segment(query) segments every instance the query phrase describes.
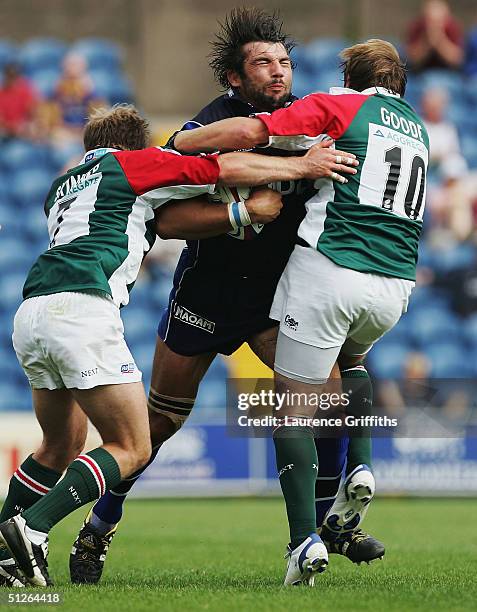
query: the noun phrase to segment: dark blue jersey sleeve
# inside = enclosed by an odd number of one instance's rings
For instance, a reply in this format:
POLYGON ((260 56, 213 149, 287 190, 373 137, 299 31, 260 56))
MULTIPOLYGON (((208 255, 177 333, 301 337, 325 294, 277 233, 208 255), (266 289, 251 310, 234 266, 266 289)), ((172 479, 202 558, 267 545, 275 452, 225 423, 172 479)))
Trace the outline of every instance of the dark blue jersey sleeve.
POLYGON ((168 140, 166 147, 174 149, 174 140, 177 132, 197 128, 223 119, 240 116, 246 117, 257 111, 253 106, 241 100, 238 96, 226 94, 217 98, 205 107, 191 119, 184 124, 181 129, 175 132, 168 140))

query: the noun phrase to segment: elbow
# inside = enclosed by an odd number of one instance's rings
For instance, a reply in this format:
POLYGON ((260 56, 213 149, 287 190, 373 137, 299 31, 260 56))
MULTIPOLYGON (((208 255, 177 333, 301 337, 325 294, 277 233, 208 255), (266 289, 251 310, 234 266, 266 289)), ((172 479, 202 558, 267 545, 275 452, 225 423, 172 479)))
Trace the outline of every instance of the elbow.
POLYGON ((241 143, 243 148, 248 148, 250 149, 267 142, 268 138, 263 125, 259 120, 254 120, 252 121, 246 121, 241 124, 239 131, 238 138, 241 143))
POLYGON ((179 238, 176 231, 174 231, 174 227, 171 224, 162 222, 160 223, 156 222, 156 233, 158 237, 164 240, 179 238))

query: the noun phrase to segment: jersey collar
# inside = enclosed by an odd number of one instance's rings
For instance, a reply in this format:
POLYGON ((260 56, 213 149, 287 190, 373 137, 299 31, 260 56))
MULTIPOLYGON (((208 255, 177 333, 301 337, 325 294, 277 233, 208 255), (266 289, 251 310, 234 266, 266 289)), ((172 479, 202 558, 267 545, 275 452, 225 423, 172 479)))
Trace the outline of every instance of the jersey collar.
POLYGON ((98 148, 86 152, 83 158, 80 163, 80 165, 91 161, 94 159, 101 157, 110 152, 118 151, 118 149, 112 148, 98 148))
POLYGON ((398 98, 402 97, 398 94, 396 94, 382 87, 373 86, 364 90, 360 92, 352 89, 344 87, 331 87, 329 91, 331 95, 353 94, 372 95, 379 94, 392 97, 398 98))

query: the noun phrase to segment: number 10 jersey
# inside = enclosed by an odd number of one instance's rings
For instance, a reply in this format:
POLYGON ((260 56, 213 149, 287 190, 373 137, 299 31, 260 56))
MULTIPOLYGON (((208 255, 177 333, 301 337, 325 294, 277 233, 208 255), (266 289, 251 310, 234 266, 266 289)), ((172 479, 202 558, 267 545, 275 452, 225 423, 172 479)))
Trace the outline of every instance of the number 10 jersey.
POLYGON ((317 249, 338 265, 359 271, 415 281, 418 245, 425 202, 426 181, 429 153, 429 140, 424 124, 406 101, 382 88, 373 87, 363 92, 333 87, 331 94, 311 94, 287 108, 268 114, 257 115, 267 126, 270 137, 269 146, 289 150, 307 149, 323 138, 324 133, 336 140, 336 148, 355 154, 360 163, 356 175, 346 175, 348 182, 344 184, 321 178, 314 186, 319 190, 306 204, 307 213, 297 233, 304 242, 317 249))

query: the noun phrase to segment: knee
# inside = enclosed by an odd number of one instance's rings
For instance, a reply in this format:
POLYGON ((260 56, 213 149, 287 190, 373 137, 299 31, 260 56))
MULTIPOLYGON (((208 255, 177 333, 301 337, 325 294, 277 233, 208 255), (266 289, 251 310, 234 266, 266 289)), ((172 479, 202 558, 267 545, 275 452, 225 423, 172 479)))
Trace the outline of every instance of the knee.
POLYGON ((133 472, 141 468, 150 460, 152 452, 152 446, 150 440, 145 440, 143 443, 135 448, 135 454, 133 472))
POLYGON ((147 439, 147 442, 143 445, 136 451, 136 469, 142 468, 148 462, 151 457, 152 450, 151 441, 147 439))
POLYGON ((84 438, 77 438, 70 441, 60 440, 52 440, 44 439, 39 449, 35 452, 34 457, 38 462, 59 472, 63 472, 76 458, 83 450, 85 442, 84 438))

